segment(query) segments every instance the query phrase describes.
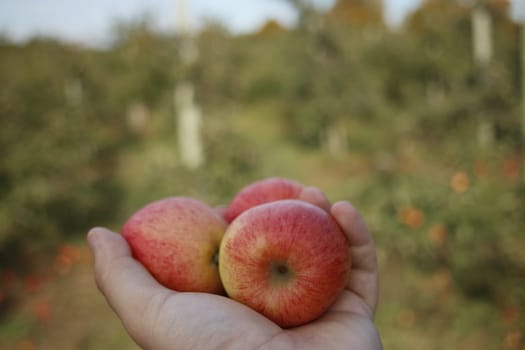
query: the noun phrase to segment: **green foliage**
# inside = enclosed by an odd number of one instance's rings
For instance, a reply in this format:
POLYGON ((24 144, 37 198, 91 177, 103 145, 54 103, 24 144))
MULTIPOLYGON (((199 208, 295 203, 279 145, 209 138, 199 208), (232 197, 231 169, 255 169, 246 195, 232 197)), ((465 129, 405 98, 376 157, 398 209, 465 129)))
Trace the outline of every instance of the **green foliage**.
MULTIPOLYGON (((6 44, 1 49, 0 68, 3 81, 0 91, 0 114, 2 118, 2 128, 0 132, 0 146, 1 152, 0 171, 2 175, 0 215, 2 223, 0 229, 0 251, 6 246, 53 246, 59 237, 84 230, 95 220, 107 217, 112 207, 108 198, 118 205, 120 188, 112 179, 112 165, 119 140, 118 134, 109 135, 110 128, 102 129, 103 117, 92 113, 89 103, 90 90, 97 87, 83 83, 92 79, 78 70, 77 62, 84 57, 75 49, 65 47, 55 42, 36 40, 22 47, 6 44)), ((6 258, 14 255, 1 254, 6 258)))

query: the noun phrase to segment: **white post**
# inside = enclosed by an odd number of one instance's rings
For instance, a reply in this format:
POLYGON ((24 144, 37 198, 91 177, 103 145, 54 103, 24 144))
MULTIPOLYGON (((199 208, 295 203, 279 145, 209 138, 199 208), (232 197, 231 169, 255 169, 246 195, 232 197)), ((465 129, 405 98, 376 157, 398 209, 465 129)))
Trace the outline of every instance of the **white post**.
POLYGON ((493 54, 492 41, 492 23, 490 14, 484 5, 479 5, 474 8, 472 15, 473 46, 473 54, 475 63, 479 66, 485 67, 490 63, 493 54))
POLYGON ((83 98, 83 88, 82 81, 78 78, 72 78, 74 79, 67 80, 64 85, 64 94, 68 105, 73 106, 78 106, 82 104, 83 98))
POLYGON ((178 84, 175 93, 175 103, 178 116, 178 142, 180 150, 180 155, 182 163, 189 169, 196 169, 204 163, 204 158, 200 134, 201 125, 202 123, 200 110, 194 102, 194 89, 192 84, 183 82, 178 84))
MULTIPOLYGON (((192 83, 188 81, 182 81, 176 85, 174 93, 174 103, 178 134, 178 143, 181 162, 186 168, 194 170, 200 167, 204 162, 204 154, 201 137, 202 119, 200 109, 194 101, 194 88, 192 83)), ((186 0, 179 0, 178 4, 177 19, 177 29, 182 38, 182 44, 179 52, 182 63, 188 69, 196 59, 198 53, 194 42, 191 36, 189 27, 186 4, 186 0)))
MULTIPOLYGON (((479 70, 480 80, 482 88, 486 87, 487 81, 486 70, 490 63, 493 55, 492 38, 492 21, 491 16, 484 4, 484 0, 480 0, 473 10, 472 15, 472 39, 473 59, 479 70)), ((492 146, 494 141, 494 126, 488 115, 482 110, 480 118, 480 122, 478 130, 478 141, 481 147, 486 149, 492 146)))

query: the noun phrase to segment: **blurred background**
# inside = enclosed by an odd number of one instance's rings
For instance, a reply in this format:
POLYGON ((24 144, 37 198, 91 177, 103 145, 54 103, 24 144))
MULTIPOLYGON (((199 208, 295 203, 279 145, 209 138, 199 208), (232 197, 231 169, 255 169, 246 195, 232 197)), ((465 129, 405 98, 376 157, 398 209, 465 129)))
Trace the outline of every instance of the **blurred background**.
POLYGON ((329 0, 213 1, 209 0, 61 1, 1 1, 0 12, 0 349, 137 349, 94 286, 85 235, 90 226, 103 225, 118 231, 126 218, 149 201, 175 195, 194 196, 213 205, 226 204, 244 184, 269 176, 285 176, 322 189, 332 201, 349 199, 362 212, 377 242, 381 274, 381 304, 376 318, 386 349, 525 349, 525 188, 524 157, 525 125, 521 18, 525 11, 525 1, 484 0, 329 0))

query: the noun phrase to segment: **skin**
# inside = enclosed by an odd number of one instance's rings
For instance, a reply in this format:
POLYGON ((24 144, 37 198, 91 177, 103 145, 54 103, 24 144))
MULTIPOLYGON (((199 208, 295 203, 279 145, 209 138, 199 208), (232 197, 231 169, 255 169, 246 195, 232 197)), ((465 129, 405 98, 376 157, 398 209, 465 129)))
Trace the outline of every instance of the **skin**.
POLYGON ((338 202, 332 206, 317 188, 305 188, 299 198, 319 206, 332 214, 348 238, 352 260, 352 272, 342 294, 323 316, 315 321, 299 327, 284 330, 263 316, 243 305, 225 297, 204 293, 188 293, 176 292, 165 288, 155 281, 142 265, 132 258, 129 247, 120 235, 103 228, 93 228, 88 235, 88 240, 93 252, 96 283, 109 304, 121 320, 131 337, 144 349, 296 349, 382 349, 380 337, 373 322, 378 300, 378 270, 374 243, 363 219, 349 202, 338 202))

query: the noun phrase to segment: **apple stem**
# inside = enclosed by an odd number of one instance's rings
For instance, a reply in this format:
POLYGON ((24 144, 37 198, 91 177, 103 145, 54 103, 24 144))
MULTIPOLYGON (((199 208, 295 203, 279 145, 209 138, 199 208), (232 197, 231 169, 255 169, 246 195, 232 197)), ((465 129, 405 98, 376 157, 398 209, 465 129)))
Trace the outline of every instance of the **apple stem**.
POLYGON ((211 261, 213 265, 218 266, 219 262, 219 250, 217 249, 214 254, 213 253, 212 259, 211 261))

